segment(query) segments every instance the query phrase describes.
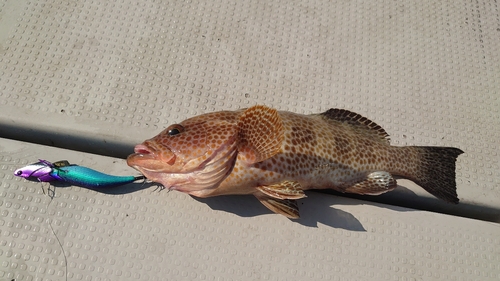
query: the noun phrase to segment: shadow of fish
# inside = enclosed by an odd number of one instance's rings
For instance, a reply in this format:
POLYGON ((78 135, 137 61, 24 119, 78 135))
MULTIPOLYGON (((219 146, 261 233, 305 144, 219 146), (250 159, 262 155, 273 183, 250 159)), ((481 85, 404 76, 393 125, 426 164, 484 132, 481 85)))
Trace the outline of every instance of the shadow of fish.
POLYGON ((305 197, 304 189, 333 189, 341 192, 376 195, 393 190, 397 185, 395 177, 402 177, 413 181, 435 196, 449 202, 458 203, 455 179, 455 159, 464 152, 457 148, 447 147, 406 146, 402 147, 390 146, 388 135, 383 128, 364 117, 344 109, 332 109, 320 114, 304 115, 277 110, 260 105, 246 109, 216 112, 200 115, 170 126, 158 135, 136 146, 127 160, 128 165, 138 170, 150 180, 161 184, 169 190, 176 190, 200 197, 234 194, 254 194, 268 209, 291 218, 299 218, 299 212, 296 200, 305 197))

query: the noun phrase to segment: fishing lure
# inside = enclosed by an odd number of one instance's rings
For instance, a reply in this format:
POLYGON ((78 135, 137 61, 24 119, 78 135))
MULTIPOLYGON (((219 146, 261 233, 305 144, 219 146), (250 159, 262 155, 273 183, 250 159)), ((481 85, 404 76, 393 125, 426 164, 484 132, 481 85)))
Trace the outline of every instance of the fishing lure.
POLYGON ((139 180, 146 178, 143 176, 116 176, 102 173, 92 169, 78 165, 72 164, 65 160, 59 161, 52 163, 45 160, 39 159, 39 162, 37 162, 16 170, 14 173, 15 176, 26 178, 36 178, 42 182, 59 181, 86 188, 111 187, 127 184, 139 180))

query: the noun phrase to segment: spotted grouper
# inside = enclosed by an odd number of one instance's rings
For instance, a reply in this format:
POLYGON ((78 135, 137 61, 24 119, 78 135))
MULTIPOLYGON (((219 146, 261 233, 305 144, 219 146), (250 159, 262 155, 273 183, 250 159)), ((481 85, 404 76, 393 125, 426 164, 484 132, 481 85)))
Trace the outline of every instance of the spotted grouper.
POLYGON ((207 197, 232 194, 252 194, 269 209, 290 218, 299 218, 299 212, 296 200, 305 197, 304 190, 313 189, 333 189, 340 192, 375 195, 391 191, 397 187, 396 178, 403 178, 411 180, 433 195, 448 202, 458 203, 455 179, 455 164, 457 157, 464 151, 451 147, 405 146, 390 146, 388 135, 383 128, 358 114, 342 109, 332 109, 319 114, 305 115, 276 110, 262 105, 234 111, 222 111, 200 115, 170 126, 156 136, 137 145, 127 160, 128 165, 138 170, 151 181, 159 183, 169 190, 175 190, 199 197, 207 197))

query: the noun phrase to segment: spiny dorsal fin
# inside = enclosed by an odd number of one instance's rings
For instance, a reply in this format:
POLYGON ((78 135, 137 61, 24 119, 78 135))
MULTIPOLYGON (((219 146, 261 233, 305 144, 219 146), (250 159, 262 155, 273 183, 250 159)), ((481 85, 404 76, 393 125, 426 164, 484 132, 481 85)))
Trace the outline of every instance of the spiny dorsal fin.
POLYGON ((284 139, 284 132, 282 120, 277 110, 261 105, 256 105, 245 110, 238 119, 239 137, 240 139, 238 147, 239 153, 243 155, 250 164, 257 163, 272 157, 280 151, 282 143, 284 139))
POLYGON ((277 184, 260 186, 256 188, 263 193, 271 197, 278 199, 289 199, 294 200, 306 197, 299 183, 294 181, 284 181, 277 184))
POLYGON ((320 114, 328 119, 333 120, 356 127, 360 129, 369 131, 376 134, 378 136, 383 140, 389 142, 389 136, 385 130, 374 122, 356 113, 343 109, 338 109, 332 108, 323 113, 320 114))

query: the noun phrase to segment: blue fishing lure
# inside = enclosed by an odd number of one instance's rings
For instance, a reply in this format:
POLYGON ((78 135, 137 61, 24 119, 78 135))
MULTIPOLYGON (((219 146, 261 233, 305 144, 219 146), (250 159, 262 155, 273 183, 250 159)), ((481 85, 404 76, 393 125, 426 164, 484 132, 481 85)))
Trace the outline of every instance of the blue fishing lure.
POLYGON ((92 169, 78 165, 72 164, 65 160, 59 161, 52 163, 48 161, 40 159, 38 162, 28 165, 15 171, 13 175, 25 178, 36 178, 42 182, 59 181, 86 188, 113 187, 131 183, 138 180, 145 179, 145 176, 116 176, 102 173, 92 169))

